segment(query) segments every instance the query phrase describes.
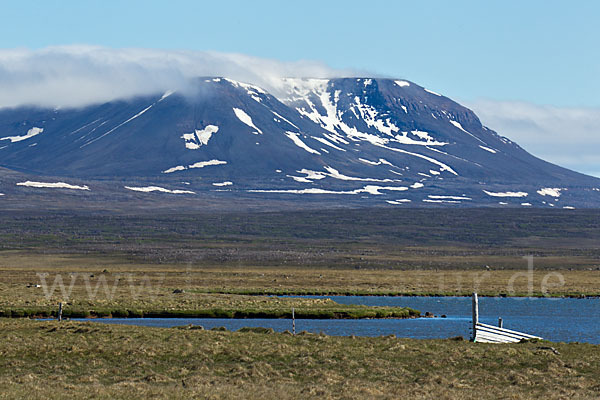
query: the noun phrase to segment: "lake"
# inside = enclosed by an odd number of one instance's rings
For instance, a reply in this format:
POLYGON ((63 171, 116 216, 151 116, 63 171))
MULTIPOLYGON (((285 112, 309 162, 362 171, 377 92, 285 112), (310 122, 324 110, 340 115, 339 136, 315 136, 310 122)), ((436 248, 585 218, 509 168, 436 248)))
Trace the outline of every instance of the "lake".
MULTIPOLYGON (((395 334, 399 337, 426 339, 431 338, 447 338, 457 336, 470 337, 471 305, 471 297, 413 297, 361 296, 297 296, 295 297, 329 298, 341 304, 357 304, 373 306, 399 306, 415 308, 424 313, 428 311, 435 314, 438 318, 365 320, 318 320, 302 319, 296 320, 296 331, 322 332, 329 335, 350 336, 375 336, 395 334), (438 317, 446 314, 446 318, 438 317)), ((504 327, 538 336, 556 342, 583 342, 600 344, 600 299, 542 298, 493 298, 479 297, 480 322, 496 325, 499 317, 503 317, 504 327)), ((171 327, 191 324, 200 325, 207 329, 223 326, 230 330, 236 330, 243 327, 265 327, 280 331, 291 330, 291 320, 273 319, 199 319, 193 318, 161 319, 157 318, 129 319, 112 318, 91 320, 100 323, 111 323, 160 327, 171 327)))

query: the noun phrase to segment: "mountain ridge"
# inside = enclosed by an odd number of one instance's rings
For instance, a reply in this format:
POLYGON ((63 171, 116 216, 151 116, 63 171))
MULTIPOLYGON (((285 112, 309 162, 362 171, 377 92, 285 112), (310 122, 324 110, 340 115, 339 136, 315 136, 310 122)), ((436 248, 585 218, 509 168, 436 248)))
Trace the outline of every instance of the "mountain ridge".
MULTIPOLYGON (((288 197, 290 202, 302 203, 306 195, 323 196, 325 204, 441 206, 597 207, 600 203, 600 180, 559 167, 532 156, 515 143, 484 126, 474 112, 450 99, 407 80, 375 78, 347 78, 325 79, 285 78, 277 82, 277 96, 257 86, 221 77, 204 77, 196 79, 186 93, 170 92, 72 109, 47 109, 27 107, 0 110, 0 167, 25 174, 31 182, 48 177, 70 179, 90 187, 89 192, 109 198, 125 191, 136 191, 147 196, 199 196, 209 192, 232 196, 263 199, 288 197), (95 181, 104 183, 95 188, 95 181)), ((0 193, 26 196, 28 189, 54 194, 70 189, 21 185, 26 182, 0 181, 0 193)))

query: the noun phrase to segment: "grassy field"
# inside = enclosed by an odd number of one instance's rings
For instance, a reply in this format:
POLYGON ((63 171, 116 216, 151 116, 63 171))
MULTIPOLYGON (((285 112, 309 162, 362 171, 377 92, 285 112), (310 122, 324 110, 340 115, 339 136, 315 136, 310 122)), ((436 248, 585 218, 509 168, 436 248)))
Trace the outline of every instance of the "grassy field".
POLYGON ((308 334, 295 336, 273 333, 208 331, 188 328, 150 328, 84 323, 0 319, 0 398, 58 399, 73 398, 144 398, 229 398, 295 399, 299 398, 344 399, 366 398, 373 399, 423 398, 429 399, 597 399, 600 395, 600 385, 597 378, 600 373, 600 347, 586 344, 524 343, 505 345, 478 344, 452 340, 414 340, 385 337, 372 338, 334 337, 308 334))
POLYGON ((291 304, 286 303, 277 312, 267 298, 259 307, 248 297, 234 295, 283 294, 468 295, 475 290, 483 295, 600 296, 600 212, 595 210, 494 210, 478 209, 456 210, 398 210, 364 209, 313 212, 233 214, 150 215, 27 213, 0 213, 0 310, 53 310, 59 301, 67 302, 70 310, 94 311, 99 315, 147 312, 200 311, 242 315, 253 312, 288 313, 291 304), (529 276, 527 270, 526 255, 532 255, 535 268, 529 276), (58 284, 62 283, 66 289, 62 293, 58 284), (43 289, 34 287, 45 282, 43 289))
MULTIPOLYGON (((271 297, 267 294, 469 295, 473 291, 492 296, 504 295, 565 296, 600 295, 600 211, 488 210, 379 210, 375 209, 263 214, 123 215, 0 213, 0 315, 15 317, 46 316, 56 312, 58 302, 65 303, 65 316, 130 317, 143 316, 288 317, 293 306, 299 318, 352 318, 413 317, 417 312, 408 309, 343 306, 330 300, 271 297), (535 268, 529 272, 527 256, 532 255, 535 268)), ((600 399, 600 346, 581 344, 524 343, 507 345, 476 344, 457 340, 413 340, 390 337, 370 338, 334 337, 306 334, 294 336, 276 333, 209 331, 186 328, 161 329, 72 322, 38 321, 25 318, 0 318, 0 398, 288 398, 563 399, 600 399)))

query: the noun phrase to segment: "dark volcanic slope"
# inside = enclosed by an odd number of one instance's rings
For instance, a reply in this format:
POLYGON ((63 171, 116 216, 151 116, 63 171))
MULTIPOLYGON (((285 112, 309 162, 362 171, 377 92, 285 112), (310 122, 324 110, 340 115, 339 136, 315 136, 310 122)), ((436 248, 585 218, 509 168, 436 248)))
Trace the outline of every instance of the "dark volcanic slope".
POLYGON ((135 196, 187 196, 200 198, 217 190, 223 202, 228 198, 276 199, 301 204, 309 196, 330 205, 415 205, 419 206, 504 205, 556 207, 597 207, 600 203, 600 180, 567 170, 533 157, 513 142, 484 127, 473 112, 451 100, 408 81, 355 78, 333 79, 287 79, 280 81, 277 98, 258 87, 222 78, 205 78, 196 81, 187 95, 172 93, 74 109, 55 110, 26 108, 0 110, 0 167, 0 191, 2 199, 34 193, 58 194, 85 189, 87 197, 102 199, 135 196), (57 188, 32 187, 57 182, 67 183, 57 188), (14 175, 14 171, 26 174, 29 183, 14 175))

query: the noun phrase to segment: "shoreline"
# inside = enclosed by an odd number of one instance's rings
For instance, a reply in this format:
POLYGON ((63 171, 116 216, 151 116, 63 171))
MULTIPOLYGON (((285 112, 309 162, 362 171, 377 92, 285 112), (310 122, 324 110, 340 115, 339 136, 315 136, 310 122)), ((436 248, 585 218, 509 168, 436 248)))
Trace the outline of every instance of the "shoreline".
MULTIPOLYGON (((210 294, 225 294, 236 295, 259 296, 294 297, 317 296, 378 297, 471 297, 473 292, 453 293, 436 292, 428 293, 398 292, 382 292, 357 291, 297 290, 270 291, 266 290, 245 290, 194 290, 191 292, 210 294)), ((494 298, 540 298, 559 299, 563 298, 588 299, 596 299, 600 298, 600 294, 572 293, 574 294, 545 294, 538 292, 532 294, 522 293, 517 293, 513 295, 509 295, 502 293, 493 293, 477 292, 479 297, 494 298)))
MULTIPOLYGON (((292 319, 292 311, 279 309, 273 310, 208 309, 196 310, 140 310, 118 309, 107 310, 93 309, 64 309, 61 318, 68 319, 126 318, 130 319, 141 318, 162 318, 166 319, 179 318, 234 319, 292 319)), ((355 309, 330 309, 326 310, 312 309, 295 309, 295 319, 322 319, 337 320, 344 319, 348 320, 365 319, 403 319, 428 318, 419 311, 410 308, 398 307, 375 307, 359 306, 355 309)), ((57 318, 57 311, 48 309, 33 309, 20 308, 0 310, 0 318, 14 319, 23 318, 36 319, 57 318)))

